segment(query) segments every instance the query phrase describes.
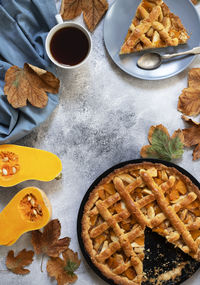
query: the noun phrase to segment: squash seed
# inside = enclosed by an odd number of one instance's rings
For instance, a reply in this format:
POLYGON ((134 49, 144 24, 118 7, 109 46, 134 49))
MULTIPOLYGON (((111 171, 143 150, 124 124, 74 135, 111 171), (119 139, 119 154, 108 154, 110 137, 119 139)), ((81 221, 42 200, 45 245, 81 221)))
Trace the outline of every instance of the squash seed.
POLYGON ((33 214, 36 216, 37 216, 37 212, 34 208, 33 210, 33 214))
POLYGON ((28 196, 27 199, 29 201, 31 201, 31 196, 28 196))
POLYGON ((41 207, 39 203, 37 206, 37 207, 39 211, 41 211, 41 207))
POLYGON ((3 175, 6 175, 4 176, 8 175, 8 171, 4 168, 1 170, 3 171, 3 175))
POLYGON ((14 167, 12 167, 12 171, 14 175, 16 172, 16 168, 14 167))
POLYGON ((30 202, 33 207, 34 207, 35 203, 35 200, 33 199, 31 199, 30 202))
POLYGON ((4 157, 3 160, 5 162, 6 162, 10 159, 8 157, 4 157))

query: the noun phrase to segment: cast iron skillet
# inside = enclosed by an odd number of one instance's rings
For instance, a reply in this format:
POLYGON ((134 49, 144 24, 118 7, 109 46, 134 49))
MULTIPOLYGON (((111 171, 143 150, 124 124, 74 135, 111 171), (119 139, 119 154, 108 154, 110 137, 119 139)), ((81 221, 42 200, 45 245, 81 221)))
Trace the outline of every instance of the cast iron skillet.
MULTIPOLYGON (((187 262, 182 270, 182 274, 174 280, 169 280, 161 283, 164 285, 176 285, 180 284, 189 278, 200 268, 200 263, 196 261, 186 254, 183 253, 180 249, 176 248, 171 244, 167 242, 164 238, 153 232, 148 227, 145 231, 145 258, 143 263, 144 265, 144 272, 146 273, 147 279, 152 281, 146 281, 141 284, 144 285, 151 285, 155 284, 155 279, 161 274, 169 271, 177 267, 177 265, 183 262, 187 262)), ((184 169, 170 162, 154 159, 137 159, 120 163, 107 170, 96 179, 89 188, 84 197, 80 206, 77 222, 77 231, 79 244, 83 255, 89 265, 97 275, 109 284, 116 285, 113 281, 105 277, 99 270, 92 262, 86 250, 85 250, 81 235, 82 227, 81 222, 85 204, 89 197, 90 193, 100 181, 110 173, 116 169, 123 167, 126 165, 131 164, 141 163, 145 161, 156 163, 161 163, 169 167, 173 167, 175 168, 189 178, 200 190, 200 183, 189 173, 184 169)))

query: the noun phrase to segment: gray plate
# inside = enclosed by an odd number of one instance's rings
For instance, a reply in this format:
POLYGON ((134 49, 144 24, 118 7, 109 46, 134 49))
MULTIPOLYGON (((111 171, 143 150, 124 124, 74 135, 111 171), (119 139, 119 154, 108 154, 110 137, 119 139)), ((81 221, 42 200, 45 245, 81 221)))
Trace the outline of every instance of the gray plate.
MULTIPOLYGON (((194 56, 181 57, 165 62, 158 68, 154 70, 144 70, 139 68, 136 64, 138 59, 145 52, 140 52, 127 55, 123 55, 119 56, 119 52, 133 17, 139 4, 140 4, 141 0, 116 0, 107 13, 104 23, 104 39, 107 50, 113 60, 122 70, 131 75, 138 78, 150 80, 156 80, 168 78, 179 73, 189 66, 194 59, 194 56)), ((165 2, 173 13, 179 16, 183 24, 187 30, 190 36, 187 44, 176 47, 171 47, 159 49, 153 49, 161 54, 163 54, 184 51, 200 45, 200 19, 195 7, 193 5, 190 0, 165 0, 165 2)))

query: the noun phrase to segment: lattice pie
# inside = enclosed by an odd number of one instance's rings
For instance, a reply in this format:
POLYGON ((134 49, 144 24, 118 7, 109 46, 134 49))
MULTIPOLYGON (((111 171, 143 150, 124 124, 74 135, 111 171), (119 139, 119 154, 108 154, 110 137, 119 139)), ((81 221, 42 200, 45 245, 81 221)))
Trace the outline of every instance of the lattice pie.
POLYGON ((144 280, 143 273, 144 245, 144 231, 147 226, 155 232, 164 237, 172 244, 191 256, 198 261, 200 261, 200 192, 197 186, 192 183, 190 179, 174 168, 167 167, 161 164, 155 164, 148 162, 143 163, 126 166, 113 172, 103 179, 91 193, 88 200, 85 205, 82 221, 82 236, 85 248, 94 264, 106 277, 111 279, 118 284, 129 285, 140 284, 144 280))
POLYGON ((124 42, 121 48, 120 54, 125 54, 135 52, 152 48, 158 48, 171 46, 175 46, 186 43, 189 37, 179 17, 171 13, 167 5, 161 0, 142 0, 141 4, 138 6, 135 17, 133 19, 124 42))

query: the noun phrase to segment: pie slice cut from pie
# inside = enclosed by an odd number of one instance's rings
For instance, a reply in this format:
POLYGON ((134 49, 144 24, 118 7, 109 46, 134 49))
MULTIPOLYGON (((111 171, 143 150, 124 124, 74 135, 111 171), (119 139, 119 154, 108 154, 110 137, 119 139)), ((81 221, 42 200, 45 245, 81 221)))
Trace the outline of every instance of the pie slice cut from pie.
POLYGON ((93 263, 102 273, 106 277, 113 280, 116 284, 127 285, 140 285, 144 279, 143 267, 145 240, 144 239, 144 232, 147 227, 162 236, 170 243, 195 259, 200 262, 200 190, 191 180, 176 169, 172 167, 167 167, 161 164, 155 164, 148 162, 143 163, 128 165, 111 173, 102 180, 91 192, 88 200, 85 205, 82 220, 82 237, 85 248, 93 263))
POLYGON ((176 46, 180 44, 185 44, 189 38, 189 36, 186 30, 182 24, 180 18, 172 13, 170 11, 167 5, 161 0, 142 0, 136 11, 136 14, 132 21, 125 39, 120 51, 120 54, 126 54, 154 48, 159 48, 171 46, 176 46))

